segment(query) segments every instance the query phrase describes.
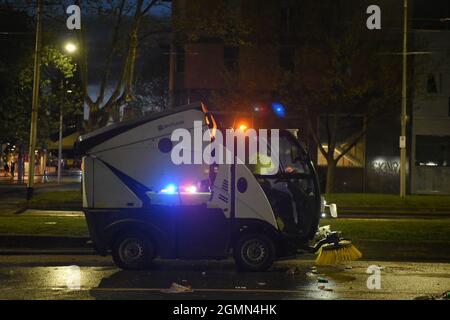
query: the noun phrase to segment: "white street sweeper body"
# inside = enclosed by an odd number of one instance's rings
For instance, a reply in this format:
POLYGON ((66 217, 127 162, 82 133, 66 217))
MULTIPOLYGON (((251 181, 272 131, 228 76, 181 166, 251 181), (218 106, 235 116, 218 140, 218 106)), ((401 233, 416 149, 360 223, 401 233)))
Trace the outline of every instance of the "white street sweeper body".
MULTIPOLYGON (((292 133, 286 130, 279 130, 279 167, 270 175, 264 175, 253 167, 242 163, 226 164, 175 164, 171 156, 175 144, 170 140, 174 129, 183 128, 193 133, 193 122, 202 123, 202 131, 212 132, 217 129, 215 119, 202 103, 173 109, 130 122, 109 126, 81 137, 75 147, 83 157, 83 206, 91 237, 98 252, 104 254, 111 252, 115 262, 119 267, 127 269, 146 268, 154 257, 174 259, 224 259, 232 252, 239 267, 246 270, 264 270, 271 266, 273 260, 280 257, 291 256, 300 251, 316 251, 309 244, 317 233, 320 216, 324 209, 314 166, 292 133)), ((192 143, 191 154, 192 158, 204 153, 202 149, 192 143)), ((225 153, 231 151, 224 147, 225 153)))

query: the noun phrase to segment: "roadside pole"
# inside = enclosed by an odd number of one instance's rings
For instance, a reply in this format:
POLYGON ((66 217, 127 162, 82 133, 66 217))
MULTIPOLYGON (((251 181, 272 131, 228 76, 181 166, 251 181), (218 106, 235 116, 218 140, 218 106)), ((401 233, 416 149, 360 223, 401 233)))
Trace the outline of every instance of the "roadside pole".
POLYGON ((27 194, 27 200, 31 199, 33 192, 34 181, 35 171, 35 153, 37 134, 38 109, 39 105, 39 94, 40 76, 41 44, 42 24, 43 4, 43 0, 38 0, 37 17, 37 22, 36 37, 35 50, 34 73, 33 85, 32 104, 31 121, 30 128, 29 151, 29 166, 28 171, 27 194))
POLYGON ((62 145, 63 117, 63 106, 65 99, 65 91, 64 80, 62 80, 61 85, 61 99, 60 106, 59 125, 59 129, 58 150, 58 156, 57 177, 57 183, 60 184, 61 182, 61 170, 62 164, 61 166, 62 156, 62 145))
POLYGON ((60 184, 61 182, 61 171, 62 151, 62 130, 63 118, 62 107, 60 107, 59 126, 59 131, 58 150, 58 158, 57 177, 57 183, 60 184))
POLYGON ((406 150, 406 136, 407 114, 407 43, 408 11, 408 0, 404 0, 404 12, 403 35, 403 52, 402 56, 403 60, 402 90, 402 100, 401 123, 401 135, 399 140, 400 154, 400 197, 405 197, 406 193, 406 150))

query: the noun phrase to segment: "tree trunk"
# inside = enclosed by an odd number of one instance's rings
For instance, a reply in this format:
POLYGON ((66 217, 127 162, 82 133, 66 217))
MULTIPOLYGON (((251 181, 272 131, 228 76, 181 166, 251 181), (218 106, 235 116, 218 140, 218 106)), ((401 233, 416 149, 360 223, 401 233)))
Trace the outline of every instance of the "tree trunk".
POLYGON ((336 163, 334 159, 328 159, 327 162, 327 171, 326 188, 325 192, 328 194, 329 193, 333 193, 334 189, 334 179, 335 175, 336 163))

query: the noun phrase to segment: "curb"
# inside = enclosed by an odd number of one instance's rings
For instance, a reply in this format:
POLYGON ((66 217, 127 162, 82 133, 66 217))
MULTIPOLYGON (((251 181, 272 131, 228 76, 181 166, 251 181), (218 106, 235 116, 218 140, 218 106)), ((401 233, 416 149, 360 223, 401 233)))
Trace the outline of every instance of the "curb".
POLYGON ((404 209, 382 208, 378 207, 338 207, 338 217, 342 217, 349 218, 353 217, 372 218, 441 218, 443 219, 450 218, 450 213, 449 208, 439 208, 441 209, 432 208, 426 209, 422 208, 406 210, 404 209))
POLYGON ((81 211, 83 210, 82 206, 76 205, 78 204, 71 203, 67 203, 63 205, 61 205, 51 206, 51 207, 44 205, 26 205, 17 206, 17 213, 22 213, 27 210, 35 210, 56 211, 81 211))
POLYGON ((0 256, 13 255, 99 255, 92 249, 53 249, 49 250, 37 249, 6 249, 0 248, 0 256))
POLYGON ((354 211, 356 212, 340 210, 342 211, 338 211, 338 219, 352 218, 369 219, 408 219, 412 218, 431 219, 450 219, 450 213, 445 214, 437 213, 429 213, 407 212, 402 212, 380 213, 364 211, 354 211))
POLYGON ((1 250, 9 250, 11 249, 16 250, 16 248, 25 248, 33 250, 52 250, 56 248, 64 250, 69 249, 83 250, 90 249, 92 250, 89 243, 90 239, 86 237, 75 237, 53 236, 22 235, 0 235, 0 241, 2 248, 1 250))

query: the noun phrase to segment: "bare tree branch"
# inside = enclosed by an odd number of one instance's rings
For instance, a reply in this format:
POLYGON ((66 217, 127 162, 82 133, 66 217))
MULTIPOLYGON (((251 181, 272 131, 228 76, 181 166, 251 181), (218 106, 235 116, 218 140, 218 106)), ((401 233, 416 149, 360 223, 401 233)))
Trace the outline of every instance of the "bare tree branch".
POLYGON ((117 15, 117 19, 114 30, 113 35, 110 51, 105 63, 105 68, 102 80, 100 86, 99 96, 95 102, 99 104, 103 102, 104 97, 107 83, 111 73, 111 66, 112 60, 117 50, 118 43, 119 37, 119 33, 122 21, 124 7, 125 5, 125 0, 122 0, 120 4, 119 9, 117 15))
POLYGON ((159 0, 152 0, 142 12, 142 15, 145 15, 158 1, 159 0))
POLYGON ((340 154, 336 159, 336 163, 337 162, 351 150, 359 141, 366 133, 366 129, 363 129, 362 131, 357 134, 356 135, 354 139, 347 145, 342 150, 340 154))

